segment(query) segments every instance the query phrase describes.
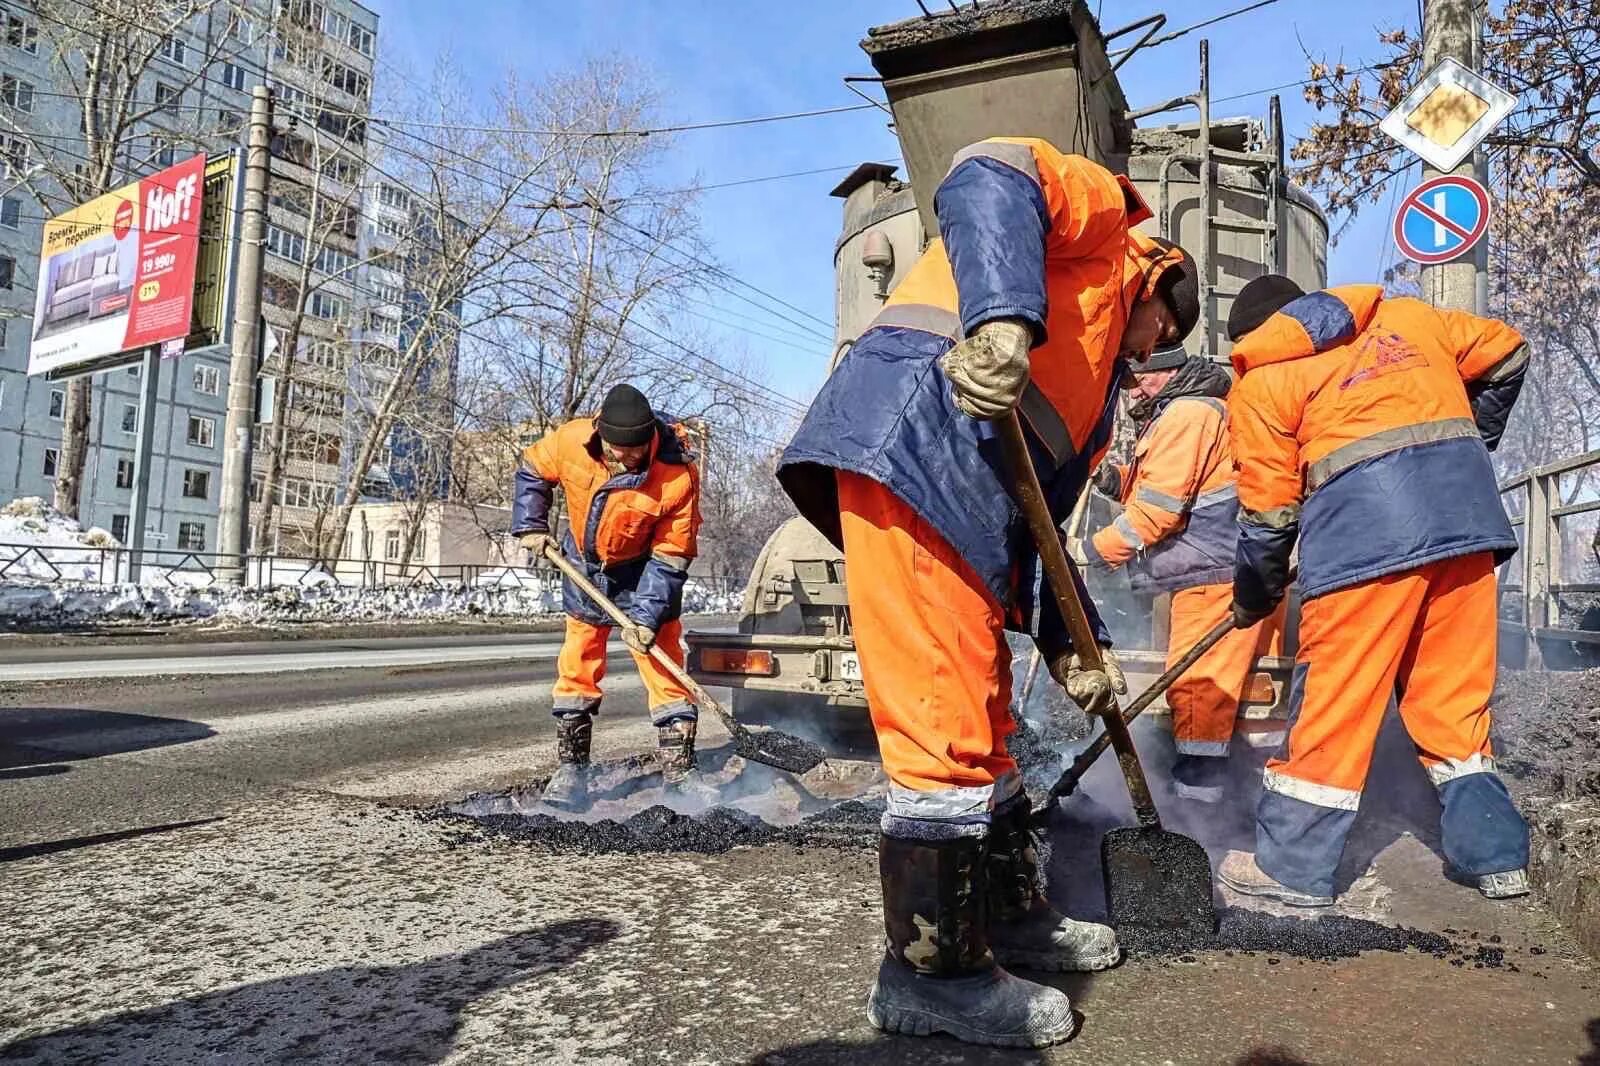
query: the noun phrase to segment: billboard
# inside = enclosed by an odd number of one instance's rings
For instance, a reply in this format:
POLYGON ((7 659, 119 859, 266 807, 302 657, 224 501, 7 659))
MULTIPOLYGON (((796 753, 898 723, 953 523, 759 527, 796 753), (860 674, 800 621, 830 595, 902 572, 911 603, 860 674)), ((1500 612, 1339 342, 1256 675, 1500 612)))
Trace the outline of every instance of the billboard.
POLYGON ((202 185, 207 159, 201 154, 66 212, 44 223, 28 373, 61 376, 115 363, 116 356, 189 335, 202 219, 202 185))

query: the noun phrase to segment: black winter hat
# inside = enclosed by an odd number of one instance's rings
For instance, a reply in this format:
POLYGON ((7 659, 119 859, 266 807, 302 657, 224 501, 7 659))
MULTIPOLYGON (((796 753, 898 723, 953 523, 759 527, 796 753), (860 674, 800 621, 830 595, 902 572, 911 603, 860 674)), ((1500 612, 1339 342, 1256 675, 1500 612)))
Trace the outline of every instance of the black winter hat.
POLYGON ((646 398, 638 389, 627 383, 613 386, 604 399, 597 422, 597 428, 602 441, 621 447, 632 447, 649 443, 655 430, 655 417, 646 398))
POLYGON ((1303 290, 1292 280, 1282 275, 1269 274, 1255 278, 1246 284, 1237 295, 1230 311, 1227 326, 1230 340, 1236 342, 1261 325, 1281 308, 1304 294, 1303 290))
POLYGON ((1200 317, 1199 286, 1198 269, 1192 256, 1177 243, 1160 238, 1153 238, 1157 244, 1168 250, 1176 249, 1183 255, 1179 265, 1167 268, 1157 282, 1157 292, 1166 300, 1177 322, 1178 336, 1175 343, 1181 344, 1193 330, 1200 317))
POLYGON ((1135 374, 1172 370, 1182 367, 1190 357, 1181 344, 1173 344, 1157 348, 1144 363, 1130 362, 1129 369, 1135 374))

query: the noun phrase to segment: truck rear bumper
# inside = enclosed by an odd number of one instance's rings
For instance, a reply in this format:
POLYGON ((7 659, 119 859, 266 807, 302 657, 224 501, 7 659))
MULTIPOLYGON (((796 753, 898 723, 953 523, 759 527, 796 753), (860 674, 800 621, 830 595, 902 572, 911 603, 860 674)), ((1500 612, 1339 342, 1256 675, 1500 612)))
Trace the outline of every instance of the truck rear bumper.
POLYGON ((689 673, 702 685, 770 692, 818 695, 840 705, 866 707, 858 655, 850 638, 795 635, 687 632, 686 637, 689 673))

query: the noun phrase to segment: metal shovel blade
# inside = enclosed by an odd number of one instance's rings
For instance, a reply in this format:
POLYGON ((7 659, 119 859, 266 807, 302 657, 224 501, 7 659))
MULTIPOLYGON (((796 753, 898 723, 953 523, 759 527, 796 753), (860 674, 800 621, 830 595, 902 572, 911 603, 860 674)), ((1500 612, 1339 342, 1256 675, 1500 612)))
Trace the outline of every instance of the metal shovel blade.
POLYGON ((778 731, 757 731, 744 727, 732 734, 736 753, 748 760, 797 774, 805 773, 826 760, 826 752, 819 746, 796 736, 778 731))
POLYGON ((1216 930, 1211 867, 1206 851, 1193 839, 1155 826, 1114 828, 1102 839, 1101 856, 1110 924, 1120 932, 1134 928, 1187 941, 1213 936, 1216 930))

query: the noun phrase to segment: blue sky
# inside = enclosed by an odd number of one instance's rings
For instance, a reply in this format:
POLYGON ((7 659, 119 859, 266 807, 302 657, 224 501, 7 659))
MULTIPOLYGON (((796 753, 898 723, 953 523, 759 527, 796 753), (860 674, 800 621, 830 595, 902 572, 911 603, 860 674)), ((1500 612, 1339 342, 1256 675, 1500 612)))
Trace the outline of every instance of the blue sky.
MULTIPOLYGON (((381 14, 379 84, 396 66, 426 71, 442 51, 486 88, 511 68, 531 79, 597 55, 630 55, 656 79, 664 102, 661 120, 676 123, 775 114, 858 103, 841 77, 872 72, 857 43, 869 26, 919 14, 914 0, 824 0, 783 4, 761 0, 473 0, 471 4, 420 0, 366 0, 381 14)), ((678 135, 664 180, 709 183, 837 166, 829 173, 707 191, 699 203, 705 234, 718 261, 732 273, 830 322, 832 315, 832 248, 839 224, 838 202, 826 194, 854 163, 899 155, 882 111, 866 110, 809 119, 678 135)), ((1375 29, 1417 24, 1416 0, 1283 0, 1135 56, 1119 73, 1134 108, 1194 90, 1199 37, 1210 38, 1214 100, 1304 79, 1306 48, 1360 65, 1379 53, 1375 29)), ((808 398, 822 379, 830 347, 825 339, 786 346, 708 326, 765 363, 765 380, 792 397, 808 398)), ((1330 282, 1371 281, 1390 260, 1387 199, 1363 214, 1330 254, 1330 282)), ((1110 29, 1164 9, 1169 31, 1245 5, 1245 0, 1190 0, 1160 5, 1103 0, 1102 25, 1110 29)), ((1314 120, 1297 87, 1281 90, 1290 140, 1314 120)), ((1268 96, 1262 94, 1215 104, 1217 115, 1265 114, 1268 96)), ((710 299, 741 314, 758 314, 723 292, 710 299)), ((775 321, 762 332, 793 332, 775 321)))

